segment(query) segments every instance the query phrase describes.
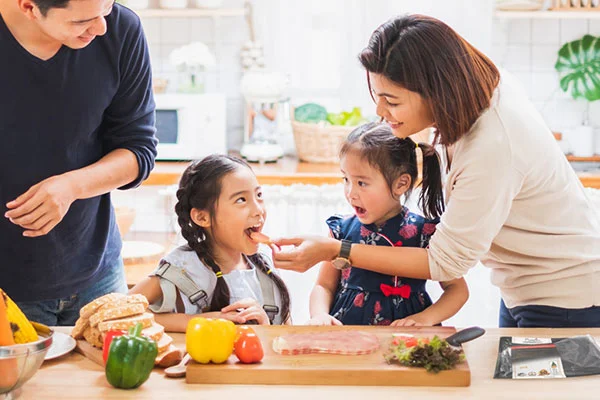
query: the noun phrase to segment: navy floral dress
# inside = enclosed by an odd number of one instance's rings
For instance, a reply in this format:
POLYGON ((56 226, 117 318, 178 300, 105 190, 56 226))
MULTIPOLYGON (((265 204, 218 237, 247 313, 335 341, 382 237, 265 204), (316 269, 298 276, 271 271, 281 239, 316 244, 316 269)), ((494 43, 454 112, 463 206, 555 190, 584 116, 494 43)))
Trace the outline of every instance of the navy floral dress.
MULTIPOLYGON (((350 267, 342 272, 330 314, 346 325, 389 325, 395 320, 421 312, 433 303, 425 288, 426 280, 396 277, 358 268, 350 267)), ((401 212, 388 220, 378 228, 375 224, 363 225, 355 215, 343 217, 338 215, 330 217, 327 222, 334 238, 349 240, 354 243, 382 246, 390 246, 427 247, 431 236, 434 232, 439 219, 430 220, 411 212, 404 206, 401 212)))

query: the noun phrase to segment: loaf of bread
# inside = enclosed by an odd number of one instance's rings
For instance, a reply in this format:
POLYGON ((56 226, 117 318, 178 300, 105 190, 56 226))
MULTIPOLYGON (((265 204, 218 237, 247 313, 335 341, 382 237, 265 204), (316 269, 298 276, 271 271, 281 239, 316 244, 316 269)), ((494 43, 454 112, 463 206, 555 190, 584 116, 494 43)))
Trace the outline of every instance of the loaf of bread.
POLYGON ((156 341, 159 353, 155 361, 156 366, 166 367, 177 364, 182 358, 182 352, 173 345, 173 338, 165 333, 164 327, 154 321, 154 314, 146 311, 148 307, 148 301, 146 297, 140 294, 128 295, 117 293, 111 293, 94 300, 80 309, 80 317, 76 322, 71 334, 76 339, 84 339, 92 345, 100 349, 103 347, 105 337, 107 332, 113 330, 126 331, 140 322, 143 327, 141 334, 156 341))

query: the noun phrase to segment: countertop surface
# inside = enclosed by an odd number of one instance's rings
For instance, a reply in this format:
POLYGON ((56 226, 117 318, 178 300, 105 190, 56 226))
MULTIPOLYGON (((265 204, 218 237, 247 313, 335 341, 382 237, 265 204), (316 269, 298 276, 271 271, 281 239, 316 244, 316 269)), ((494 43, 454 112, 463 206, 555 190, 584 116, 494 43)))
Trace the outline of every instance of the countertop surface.
MULTIPOLYGON (((400 386, 396 387, 352 386, 352 382, 348 382, 348 386, 283 386, 249 385, 209 385, 187 384, 184 379, 170 379, 165 377, 160 369, 155 369, 148 381, 138 389, 126 391, 112 388, 107 382, 101 367, 76 352, 53 361, 46 362, 36 374, 22 389, 21 399, 58 398, 112 398, 116 399, 135 398, 180 399, 304 399, 406 399, 545 399, 597 399, 600 386, 600 375, 575 378, 540 380, 494 380, 493 376, 497 355, 499 336, 554 337, 565 337, 589 333, 598 340, 600 336, 600 328, 588 329, 506 329, 490 328, 484 336, 464 345, 467 358, 472 375, 470 387, 420 387, 400 386)), ((184 334, 173 334, 176 346, 184 347, 184 334)), ((69 332, 71 328, 55 328, 59 331, 69 332)))
MULTIPOLYGON (((279 185, 306 184, 319 185, 340 183, 342 178, 338 163, 307 163, 291 157, 285 157, 274 163, 263 164, 253 163, 251 165, 261 185, 279 185)), ((144 185, 170 185, 177 184, 184 170, 190 162, 164 162, 157 163, 144 185)), ((600 189, 600 161, 597 169, 590 171, 583 171, 577 173, 584 186, 600 189)))

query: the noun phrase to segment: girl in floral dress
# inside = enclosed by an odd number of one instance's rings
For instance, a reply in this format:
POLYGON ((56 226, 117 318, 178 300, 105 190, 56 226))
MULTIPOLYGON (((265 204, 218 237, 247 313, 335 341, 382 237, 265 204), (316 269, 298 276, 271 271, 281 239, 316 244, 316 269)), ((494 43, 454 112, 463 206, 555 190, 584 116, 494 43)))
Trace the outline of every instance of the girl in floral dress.
MULTIPOLYGON (((424 143, 415 144, 411 138, 401 139, 394 136, 389 125, 370 123, 359 127, 350 134, 342 146, 340 153, 341 168, 344 178, 344 188, 347 201, 354 209, 354 214, 349 216, 332 216, 327 221, 332 236, 339 240, 344 239, 354 243, 396 247, 400 246, 426 248, 444 209, 440 168, 438 156, 432 146, 424 143), (412 213, 400 203, 401 196, 408 197, 418 179, 417 152, 419 148, 423 155, 422 188, 419 201, 425 217, 412 213)), ((310 298, 310 325, 379 325, 416 326, 437 325, 457 313, 468 299, 468 288, 463 278, 440 283, 444 293, 434 305, 425 288, 426 280, 405 278, 371 271, 350 266, 340 270, 332 262, 323 262, 310 298)))

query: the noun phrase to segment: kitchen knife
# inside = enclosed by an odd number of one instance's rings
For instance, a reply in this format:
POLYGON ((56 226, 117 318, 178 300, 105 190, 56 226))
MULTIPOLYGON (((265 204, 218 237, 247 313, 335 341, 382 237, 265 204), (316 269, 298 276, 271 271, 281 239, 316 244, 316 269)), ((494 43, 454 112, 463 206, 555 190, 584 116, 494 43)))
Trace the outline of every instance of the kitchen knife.
POLYGON ((481 336, 485 333, 485 330, 479 327, 470 327, 459 331, 445 339, 448 344, 453 347, 458 348, 464 343, 475 339, 481 336))

